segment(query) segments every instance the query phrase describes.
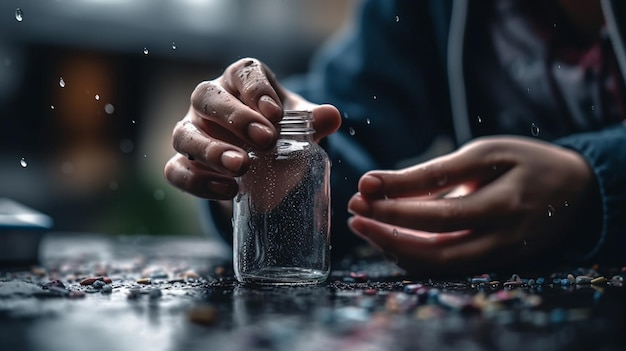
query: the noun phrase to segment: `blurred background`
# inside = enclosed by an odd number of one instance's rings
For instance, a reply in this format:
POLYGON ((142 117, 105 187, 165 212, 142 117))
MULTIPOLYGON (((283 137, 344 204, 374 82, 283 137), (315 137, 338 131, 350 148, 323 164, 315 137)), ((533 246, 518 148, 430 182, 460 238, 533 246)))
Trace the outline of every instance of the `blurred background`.
POLYGON ((268 63, 280 79, 305 70, 312 52, 350 19, 355 0, 1 0, 0 5, 0 198, 7 197, 50 215, 55 223, 53 230, 118 234, 172 234, 199 235, 201 231, 195 198, 171 187, 163 178, 163 166, 172 154, 171 133, 173 126, 187 111, 191 91, 200 81, 216 77, 230 63, 242 57, 254 56, 268 63))

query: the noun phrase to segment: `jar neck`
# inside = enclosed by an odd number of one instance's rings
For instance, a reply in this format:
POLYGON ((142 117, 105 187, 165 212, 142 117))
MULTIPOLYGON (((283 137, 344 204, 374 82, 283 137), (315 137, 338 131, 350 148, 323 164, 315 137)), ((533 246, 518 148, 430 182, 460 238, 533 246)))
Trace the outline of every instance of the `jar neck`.
POLYGON ((315 131, 313 127, 313 120, 312 111, 285 110, 283 118, 279 123, 279 129, 281 137, 295 137, 299 136, 303 137, 312 136, 315 131))

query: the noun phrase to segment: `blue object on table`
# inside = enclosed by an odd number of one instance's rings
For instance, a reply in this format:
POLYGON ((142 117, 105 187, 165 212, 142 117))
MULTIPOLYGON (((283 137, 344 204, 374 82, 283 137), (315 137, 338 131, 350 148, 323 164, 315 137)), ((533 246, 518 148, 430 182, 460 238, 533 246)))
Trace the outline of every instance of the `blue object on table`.
POLYGON ((44 233, 52 228, 53 222, 52 218, 35 210, 8 198, 0 198, 0 265, 16 265, 33 264, 38 263, 39 255, 39 244, 44 233))

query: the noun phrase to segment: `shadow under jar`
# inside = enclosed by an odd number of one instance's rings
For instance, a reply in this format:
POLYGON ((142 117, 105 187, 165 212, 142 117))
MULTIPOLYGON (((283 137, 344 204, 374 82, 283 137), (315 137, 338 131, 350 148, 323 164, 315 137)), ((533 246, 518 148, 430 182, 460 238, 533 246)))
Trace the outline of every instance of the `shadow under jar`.
POLYGON ((251 162, 248 172, 238 179, 239 191, 234 200, 233 229, 234 270, 238 281, 247 284, 272 285, 298 285, 317 284, 326 281, 330 270, 330 163, 327 153, 313 139, 313 119, 311 111, 286 111, 279 125, 279 137, 275 148, 267 152, 250 151, 249 155, 251 162))

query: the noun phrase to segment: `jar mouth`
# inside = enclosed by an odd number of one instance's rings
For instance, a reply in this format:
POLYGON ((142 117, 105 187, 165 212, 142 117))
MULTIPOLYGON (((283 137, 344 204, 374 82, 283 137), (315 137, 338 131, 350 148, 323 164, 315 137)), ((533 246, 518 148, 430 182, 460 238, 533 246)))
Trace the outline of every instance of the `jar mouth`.
POLYGON ((314 119, 312 115, 312 111, 308 110, 285 110, 282 119, 279 123, 280 131, 281 134, 310 134, 314 133, 314 129, 312 123, 314 119))
POLYGON ((312 110, 285 110, 283 114, 283 119, 278 124, 287 124, 292 123, 298 121, 313 121, 312 110))

